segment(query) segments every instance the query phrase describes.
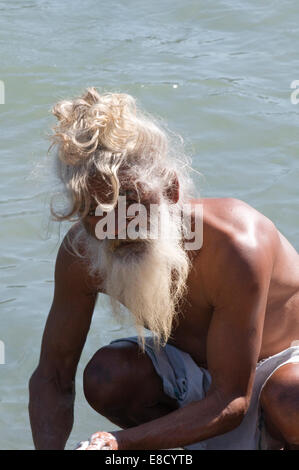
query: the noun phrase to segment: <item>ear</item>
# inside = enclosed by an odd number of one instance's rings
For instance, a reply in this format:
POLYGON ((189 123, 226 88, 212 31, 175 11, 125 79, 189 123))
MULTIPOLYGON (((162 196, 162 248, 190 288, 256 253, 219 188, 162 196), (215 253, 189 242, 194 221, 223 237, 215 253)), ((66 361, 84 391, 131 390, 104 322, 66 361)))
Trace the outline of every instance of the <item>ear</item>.
POLYGON ((165 192, 167 198, 169 199, 170 203, 176 204, 178 202, 179 198, 179 182, 176 173, 174 173, 169 183, 169 185, 165 192))

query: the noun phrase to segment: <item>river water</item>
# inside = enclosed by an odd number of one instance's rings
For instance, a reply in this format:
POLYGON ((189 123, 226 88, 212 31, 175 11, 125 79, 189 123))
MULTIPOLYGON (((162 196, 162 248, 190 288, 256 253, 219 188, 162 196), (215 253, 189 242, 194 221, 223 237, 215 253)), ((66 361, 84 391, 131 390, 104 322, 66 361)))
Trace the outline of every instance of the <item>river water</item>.
MULTIPOLYGON (((170 129, 184 137, 187 151, 193 158, 193 167, 203 173, 197 184, 203 197, 234 197, 244 200, 272 219, 285 236, 299 249, 299 225, 298 220, 299 198, 298 184, 299 178, 299 106, 291 102, 291 83, 299 78, 298 39, 299 6, 297 1, 260 0, 154 0, 147 2, 132 0, 111 0, 107 2, 92 0, 6 0, 0 2, 0 103, 0 144, 1 187, 0 200, 1 227, 0 292, 0 339, 5 345, 5 364, 0 364, 0 449, 29 449, 33 447, 27 411, 28 395, 28 380, 38 361, 41 337, 53 294, 53 269, 59 243, 59 230, 55 223, 49 223, 48 196, 50 184, 43 169, 48 147, 47 133, 54 122, 49 110, 57 100, 79 94, 86 86, 95 86, 101 91, 118 91, 133 94, 146 110, 167 122, 170 129)), ((91 355, 99 348, 111 340, 134 332, 130 325, 119 325, 111 317, 105 299, 99 299, 90 332, 78 368, 74 427, 67 448, 99 429, 112 430, 116 427, 96 414, 84 400, 82 392, 82 372, 91 355)))

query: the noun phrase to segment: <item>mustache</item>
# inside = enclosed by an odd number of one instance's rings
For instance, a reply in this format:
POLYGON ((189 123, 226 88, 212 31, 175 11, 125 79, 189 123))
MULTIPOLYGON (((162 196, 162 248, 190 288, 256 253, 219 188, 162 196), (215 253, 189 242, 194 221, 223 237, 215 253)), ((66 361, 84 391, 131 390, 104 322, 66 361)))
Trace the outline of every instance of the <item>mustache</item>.
POLYGON ((123 246, 135 245, 138 244, 139 246, 148 244, 149 242, 149 240, 145 239, 141 239, 139 238, 135 239, 125 238, 127 239, 123 239, 115 238, 117 239, 110 240, 108 245, 111 252, 114 252, 119 248, 123 246))

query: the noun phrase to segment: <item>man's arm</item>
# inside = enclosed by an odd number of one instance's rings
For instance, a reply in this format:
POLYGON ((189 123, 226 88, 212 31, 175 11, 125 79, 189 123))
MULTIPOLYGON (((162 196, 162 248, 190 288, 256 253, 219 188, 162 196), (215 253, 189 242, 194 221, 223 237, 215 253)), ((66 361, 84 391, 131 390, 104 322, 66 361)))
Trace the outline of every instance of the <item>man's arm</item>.
POLYGON ((117 439, 119 449, 158 449, 180 447, 213 437, 232 430, 240 424, 248 408, 258 358, 261 344, 265 311, 273 261, 273 244, 256 240, 257 244, 237 240, 233 237, 226 234, 219 261, 214 260, 214 266, 210 272, 208 282, 209 293, 214 306, 214 311, 208 334, 207 347, 208 368, 212 377, 211 388, 203 400, 191 403, 163 417, 130 429, 112 433, 117 439))
POLYGON ((37 449, 63 449, 73 426, 74 382, 77 365, 88 333, 96 299, 96 293, 91 288, 84 264, 78 257, 70 253, 71 249, 65 237, 60 247, 56 261, 55 274, 55 286, 54 297, 43 335, 39 365, 31 377, 29 387, 30 394, 29 411, 34 444, 37 449))

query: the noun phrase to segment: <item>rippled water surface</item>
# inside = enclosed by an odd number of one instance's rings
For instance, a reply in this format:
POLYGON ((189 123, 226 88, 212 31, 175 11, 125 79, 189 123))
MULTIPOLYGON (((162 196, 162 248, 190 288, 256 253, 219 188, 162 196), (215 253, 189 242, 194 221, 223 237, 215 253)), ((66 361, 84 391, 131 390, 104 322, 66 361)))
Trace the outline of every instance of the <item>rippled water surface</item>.
MULTIPOLYGON (((101 2, 96 0, 6 0, 0 2, 0 80, 5 84, 5 104, 0 105, 1 224, 0 295, 0 340, 5 342, 6 364, 0 366, 0 449, 31 449, 32 445, 27 409, 28 395, 27 382, 38 360, 41 336, 52 299, 54 262, 59 244, 59 233, 55 225, 48 226, 48 187, 46 178, 32 176, 32 170, 45 159, 48 146, 46 135, 53 121, 48 109, 59 99, 80 93, 86 86, 96 86, 102 91, 118 91, 132 93, 147 110, 166 121, 170 128, 184 137, 188 153, 193 155, 193 166, 204 175, 199 181, 202 197, 237 197, 249 203, 272 219, 298 250, 299 246, 299 225, 298 220, 299 196, 298 186, 299 174, 299 106, 291 103, 291 81, 299 79, 298 40, 299 5, 296 1, 170 0, 145 2, 134 0, 101 2)), ((74 428, 68 443, 68 448, 98 429, 110 430, 116 428, 99 416, 84 401, 82 391, 82 372, 91 355, 108 341, 132 332, 129 326, 120 326, 110 317, 108 307, 100 299, 97 305, 91 330, 79 364, 74 428)))

